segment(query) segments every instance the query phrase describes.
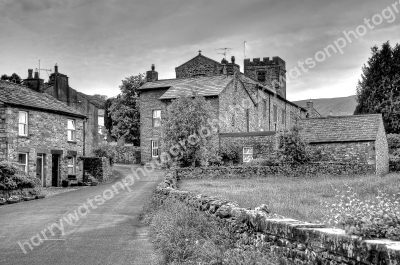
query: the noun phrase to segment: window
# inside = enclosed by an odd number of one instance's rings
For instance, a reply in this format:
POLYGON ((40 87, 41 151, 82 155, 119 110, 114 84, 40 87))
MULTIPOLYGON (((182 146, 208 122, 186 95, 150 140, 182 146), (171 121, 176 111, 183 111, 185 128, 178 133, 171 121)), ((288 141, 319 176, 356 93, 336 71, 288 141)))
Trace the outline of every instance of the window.
POLYGON ((253 158, 253 147, 244 147, 243 150, 243 163, 247 163, 251 161, 253 158))
POLYGON ((265 71, 261 71, 263 72, 258 72, 257 75, 257 80, 261 82, 265 82, 266 78, 266 74, 265 71))
POLYGON ((246 123, 247 127, 247 132, 249 132, 249 109, 246 109, 246 119, 247 125, 246 123))
POLYGON ((161 125, 161 110, 153 110, 152 116, 153 120, 153 127, 160 127, 161 125))
POLYGON ((76 157, 74 156, 70 156, 72 157, 68 157, 68 164, 67 169, 68 167, 68 175, 75 175, 76 173, 75 168, 76 170, 76 157))
POLYGON ((21 136, 28 136, 28 112, 23 111, 19 111, 19 131, 18 135, 21 136))
POLYGON ((75 120, 68 119, 67 124, 68 137, 68 141, 75 141, 76 139, 76 127, 75 120))
POLYGON ((28 172, 28 154, 26 153, 18 153, 18 165, 22 171, 27 172, 28 172))
POLYGON ((266 118, 267 114, 267 102, 265 99, 263 102, 263 117, 266 118))
POLYGON ((276 124, 277 120, 277 105, 274 105, 273 108, 273 112, 274 118, 273 120, 276 124))
POLYGON ((286 112, 285 110, 282 110, 282 124, 285 124, 286 112))
POLYGON ((152 157, 159 157, 159 141, 151 141, 151 147, 152 157))

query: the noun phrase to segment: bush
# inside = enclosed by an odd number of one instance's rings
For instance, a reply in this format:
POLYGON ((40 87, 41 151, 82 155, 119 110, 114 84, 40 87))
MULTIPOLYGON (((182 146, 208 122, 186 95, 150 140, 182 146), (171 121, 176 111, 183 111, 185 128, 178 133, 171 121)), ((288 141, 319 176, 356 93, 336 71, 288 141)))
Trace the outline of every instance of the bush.
POLYGON ((106 144, 104 145, 99 145, 95 150, 94 148, 93 152, 96 157, 105 157, 110 159, 110 165, 113 165, 115 161, 115 155, 112 149, 112 147, 106 144))
POLYGON ((397 241, 400 241, 400 193, 390 195, 381 191, 378 192, 378 196, 371 200, 361 200, 358 195, 350 186, 346 185, 347 189, 344 193, 334 188, 338 202, 337 204, 328 203, 324 203, 324 206, 329 210, 330 214, 323 218, 322 221, 330 225, 343 228, 350 235, 355 235, 370 239, 371 238, 386 238, 397 241))
POLYGON ((388 134, 387 137, 388 144, 389 150, 389 154, 397 156, 400 156, 400 134, 388 134))
POLYGON ((28 188, 34 188, 40 185, 40 180, 34 177, 28 175, 23 171, 21 171, 19 167, 15 164, 10 162, 4 161, 0 161, 0 183, 2 183, 1 188, 6 190, 10 190, 28 188))
POLYGON ((205 215, 181 202, 171 198, 164 201, 161 205, 153 200, 151 207, 146 209, 146 214, 143 218, 150 224, 151 234, 154 240, 155 245, 164 254, 167 264, 271 264, 278 264, 277 260, 273 255, 268 252, 262 252, 248 245, 245 250, 235 245, 236 241, 228 230, 215 221, 205 215))
POLYGON ((219 155, 221 156, 222 161, 226 162, 230 162, 236 164, 240 163, 239 162, 239 147, 231 144, 227 144, 227 145, 222 146, 219 151, 219 155))
POLYGON ((300 164, 304 164, 310 161, 310 152, 307 144, 301 136, 300 133, 301 128, 296 125, 294 125, 290 130, 283 133, 279 135, 279 155, 281 160, 286 163, 300 164))
POLYGON ((273 154, 269 156, 264 158, 256 158, 245 164, 245 166, 276 166, 280 165, 280 162, 279 157, 277 157, 277 156, 273 154))

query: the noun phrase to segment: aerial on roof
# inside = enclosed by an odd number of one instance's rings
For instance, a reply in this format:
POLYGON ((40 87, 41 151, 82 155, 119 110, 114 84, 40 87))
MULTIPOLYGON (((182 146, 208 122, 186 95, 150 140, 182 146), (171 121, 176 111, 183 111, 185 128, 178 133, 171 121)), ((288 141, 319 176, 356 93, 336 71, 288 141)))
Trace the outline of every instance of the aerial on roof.
POLYGON ((219 95, 226 86, 233 80, 233 76, 221 75, 214 76, 206 76, 185 78, 173 79, 160 80, 146 83, 138 90, 144 90, 158 88, 169 88, 159 99, 173 99, 181 96, 185 96, 192 95, 194 92, 200 95, 205 96, 214 96, 219 95))
POLYGON ((358 141, 372 141, 376 140, 380 126, 383 126, 382 114, 370 114, 368 115, 336 116, 304 119, 299 121, 299 125, 302 129, 301 133, 307 142, 312 143, 358 141))
POLYGON ((86 116, 71 107, 49 95, 44 93, 37 92, 24 86, 9 82, 0 80, 0 101, 10 105, 22 106, 51 112, 55 112, 83 118, 86 116))

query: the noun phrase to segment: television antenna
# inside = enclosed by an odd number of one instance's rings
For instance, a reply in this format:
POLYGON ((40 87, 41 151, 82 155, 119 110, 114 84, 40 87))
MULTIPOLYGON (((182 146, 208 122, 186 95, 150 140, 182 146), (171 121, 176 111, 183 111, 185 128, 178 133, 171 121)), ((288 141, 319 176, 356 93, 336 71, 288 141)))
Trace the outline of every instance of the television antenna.
POLYGON ((233 49, 234 48, 219 48, 214 50, 220 50, 224 52, 220 53, 216 53, 218 54, 220 54, 224 55, 225 60, 226 58, 227 52, 233 49))
POLYGON ((49 75, 50 77, 49 72, 51 73, 52 70, 50 69, 41 69, 40 66, 40 59, 39 61, 39 65, 38 74, 40 79, 40 71, 46 71, 48 75, 48 77, 49 75))

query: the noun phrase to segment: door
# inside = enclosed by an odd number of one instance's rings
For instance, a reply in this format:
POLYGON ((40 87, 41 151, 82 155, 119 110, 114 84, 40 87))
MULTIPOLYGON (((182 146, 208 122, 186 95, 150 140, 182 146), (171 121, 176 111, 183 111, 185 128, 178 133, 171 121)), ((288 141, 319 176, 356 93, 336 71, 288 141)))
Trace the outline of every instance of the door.
POLYGON ((56 186, 55 187, 59 186, 59 155, 52 154, 52 186, 56 186))
POLYGON ((43 154, 39 154, 37 155, 36 168, 36 176, 40 181, 42 186, 45 187, 46 185, 44 175, 44 156, 43 154))

